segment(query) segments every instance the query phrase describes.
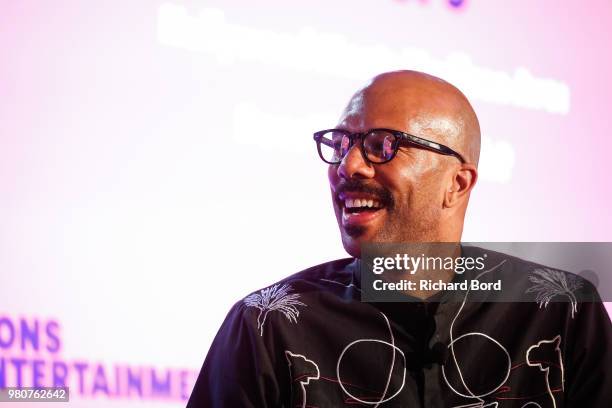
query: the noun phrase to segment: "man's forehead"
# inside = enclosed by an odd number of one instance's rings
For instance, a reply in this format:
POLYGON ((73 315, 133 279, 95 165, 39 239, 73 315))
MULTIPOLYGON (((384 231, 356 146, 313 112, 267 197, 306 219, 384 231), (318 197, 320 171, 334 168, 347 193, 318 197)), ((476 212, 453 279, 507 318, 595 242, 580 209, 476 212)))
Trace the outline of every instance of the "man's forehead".
POLYGON ((395 129, 418 135, 434 136, 441 133, 446 137, 456 134, 463 124, 457 122, 458 118, 446 109, 445 103, 438 104, 438 98, 433 95, 429 98, 417 93, 412 93, 408 90, 388 90, 384 92, 376 92, 376 93, 360 91, 352 98, 340 117, 338 127, 347 129, 356 132, 379 127, 395 129))

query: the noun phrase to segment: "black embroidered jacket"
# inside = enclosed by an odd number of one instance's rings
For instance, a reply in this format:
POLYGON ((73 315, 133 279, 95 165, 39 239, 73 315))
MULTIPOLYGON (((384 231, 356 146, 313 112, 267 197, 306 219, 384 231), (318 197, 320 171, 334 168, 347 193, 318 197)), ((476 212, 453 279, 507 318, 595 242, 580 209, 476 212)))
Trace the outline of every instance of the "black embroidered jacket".
POLYGON ((342 407, 487 407, 508 408, 612 407, 612 351, 612 330, 609 318, 592 285, 585 281, 569 287, 564 279, 574 282, 580 278, 570 274, 546 275, 548 269, 540 269, 540 288, 529 278, 538 265, 494 252, 486 262, 491 268, 485 279, 500 280, 511 290, 544 294, 545 301, 503 303, 470 301, 469 291, 457 300, 402 303, 365 303, 360 301, 361 283, 357 259, 343 259, 313 267, 250 295, 233 306, 210 348, 188 404, 188 408, 231 407, 285 407, 289 408, 342 407))

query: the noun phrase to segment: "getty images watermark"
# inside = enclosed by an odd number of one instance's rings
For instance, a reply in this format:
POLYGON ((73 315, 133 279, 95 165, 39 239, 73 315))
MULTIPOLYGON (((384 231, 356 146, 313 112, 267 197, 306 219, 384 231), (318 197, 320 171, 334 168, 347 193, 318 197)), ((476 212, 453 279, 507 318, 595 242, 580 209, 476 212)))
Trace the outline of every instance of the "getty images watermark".
POLYGON ((597 270, 606 270, 612 263, 612 243, 426 243, 386 244, 365 244, 362 248, 360 271, 363 301, 373 302, 420 301, 426 300, 439 301, 534 302, 544 303, 565 301, 575 303, 589 301, 610 300, 612 283, 606 274, 604 280, 598 275, 597 270))
MULTIPOLYGON (((462 274, 466 271, 483 271, 485 267, 485 262, 486 255, 475 257, 456 255, 458 256, 430 256, 423 253, 416 256, 403 253, 388 257, 378 256, 372 258, 372 273, 378 275, 385 273, 395 272, 412 277, 418 272, 429 277, 440 274, 452 277, 453 272, 457 274, 462 274)), ((399 279, 391 281, 386 281, 382 278, 373 280, 373 289, 377 291, 432 291, 465 290, 501 290, 501 279, 493 283, 481 282, 477 279, 457 281, 445 281, 441 279, 436 280, 427 278, 411 279, 399 279)))

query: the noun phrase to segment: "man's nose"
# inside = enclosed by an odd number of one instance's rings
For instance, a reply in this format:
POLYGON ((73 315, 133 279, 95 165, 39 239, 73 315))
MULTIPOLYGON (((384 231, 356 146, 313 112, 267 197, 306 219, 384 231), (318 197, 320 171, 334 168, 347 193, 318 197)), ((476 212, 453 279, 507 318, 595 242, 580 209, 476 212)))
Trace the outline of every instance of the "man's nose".
POLYGON ((373 178, 375 173, 374 167, 371 163, 367 162, 363 156, 359 141, 357 141, 349 150, 340 163, 337 170, 338 176, 345 179, 358 178, 373 178))

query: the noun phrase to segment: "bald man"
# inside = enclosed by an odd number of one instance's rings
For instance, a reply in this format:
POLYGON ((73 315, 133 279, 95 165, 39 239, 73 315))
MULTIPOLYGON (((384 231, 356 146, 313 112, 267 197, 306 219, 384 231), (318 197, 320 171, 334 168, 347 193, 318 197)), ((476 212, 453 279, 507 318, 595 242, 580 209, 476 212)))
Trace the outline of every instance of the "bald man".
MULTIPOLYGON (((315 266, 253 293, 234 304, 211 346, 187 407, 500 407, 611 407, 610 380, 604 372, 612 363, 609 345, 612 338, 611 324, 594 290, 586 281, 578 283, 571 297, 582 302, 554 302, 541 308, 535 301, 518 303, 475 301, 469 291, 457 291, 454 299, 439 289, 427 288, 401 292, 402 302, 361 302, 366 290, 364 251, 368 244, 423 243, 460 243, 470 193, 477 181, 480 144, 479 120, 467 99, 457 88, 438 78, 411 70, 381 74, 355 93, 344 110, 336 127, 313 134, 320 158, 327 164, 333 204, 343 245, 351 257, 315 266)), ((449 285, 469 280, 503 283, 510 293, 529 293, 529 272, 540 271, 540 266, 505 255, 457 244, 444 249, 452 261, 462 258, 482 259, 481 271, 459 275, 456 269, 434 268, 419 274, 449 285)), ((415 281, 415 274, 402 273, 405 282, 415 281)), ((572 289, 573 276, 562 275, 572 289)))
MULTIPOLYGON (((378 132, 401 145, 391 161, 376 165, 363 158, 361 148, 351 148, 341 162, 329 165, 329 177, 336 214, 341 231, 343 244, 348 253, 359 259, 360 243, 368 242, 459 242, 469 195, 477 179, 477 165, 480 147, 480 128, 475 114, 464 95, 450 84, 429 75, 409 71, 383 74, 355 94, 341 116, 338 128, 350 132, 361 132, 373 129, 397 130, 447 146, 459 154, 445 155, 406 139, 397 140, 391 132, 378 132), (368 217, 351 217, 341 199, 345 190, 365 190, 375 198, 381 198, 383 206, 368 217)), ((343 134, 327 133, 327 138, 341 138, 343 134)))

